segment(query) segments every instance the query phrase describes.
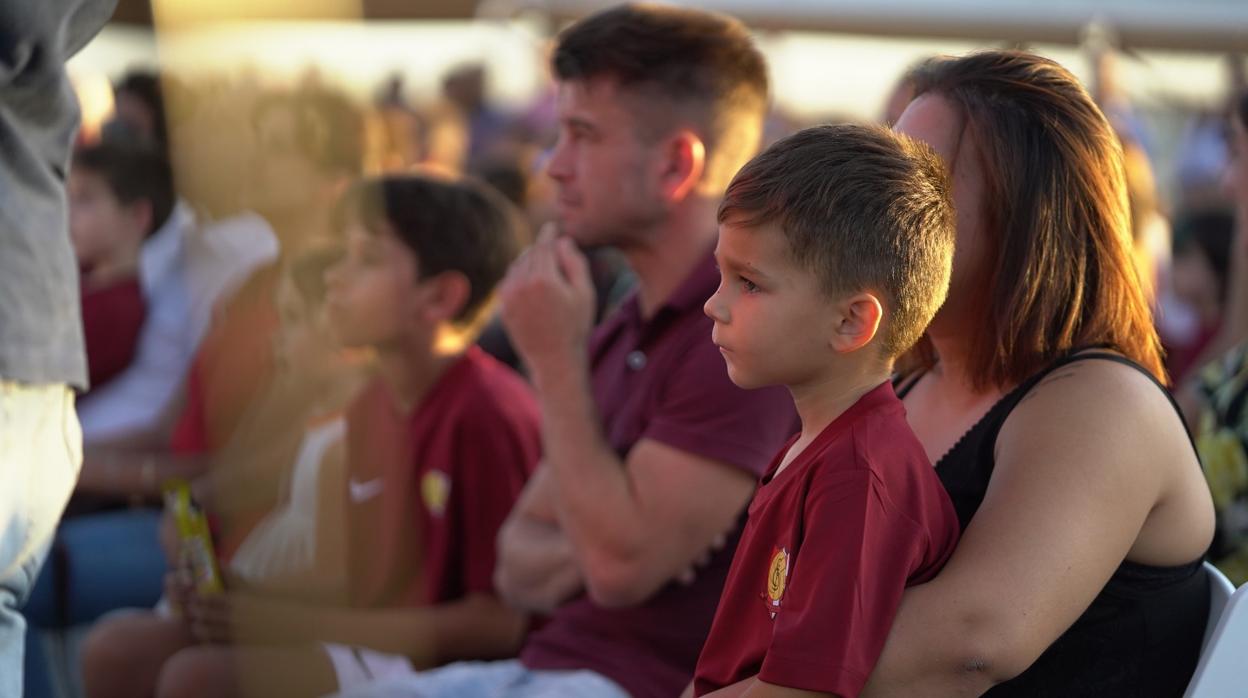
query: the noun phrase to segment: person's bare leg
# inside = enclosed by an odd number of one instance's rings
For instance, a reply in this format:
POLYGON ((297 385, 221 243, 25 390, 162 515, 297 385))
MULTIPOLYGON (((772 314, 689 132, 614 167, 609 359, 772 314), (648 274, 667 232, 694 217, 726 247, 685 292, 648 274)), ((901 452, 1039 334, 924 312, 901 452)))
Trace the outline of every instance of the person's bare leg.
POLYGON ((319 646, 310 645, 298 647, 220 646, 200 645, 182 650, 169 661, 161 673, 156 694, 156 698, 222 698, 319 697, 338 690, 337 680, 328 656, 319 646))
POLYGON ((84 687, 87 698, 146 698, 154 695, 158 678, 165 662, 181 650, 193 644, 193 638, 181 619, 162 617, 147 611, 137 611, 129 614, 112 616, 99 621, 89 633, 83 647, 81 660, 84 687))

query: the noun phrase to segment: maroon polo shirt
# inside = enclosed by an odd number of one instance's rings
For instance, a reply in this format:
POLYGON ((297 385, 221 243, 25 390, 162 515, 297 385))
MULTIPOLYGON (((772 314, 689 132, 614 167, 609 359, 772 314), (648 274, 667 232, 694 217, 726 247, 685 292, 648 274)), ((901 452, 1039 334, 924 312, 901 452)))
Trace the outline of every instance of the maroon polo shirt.
MULTIPOLYGON (((596 331, 590 343, 592 393, 608 443, 622 459, 641 439, 649 439, 757 476, 795 426, 795 414, 788 393, 779 387, 749 392, 736 387, 728 377, 723 359, 711 341, 712 322, 701 312, 704 302, 715 290, 720 279, 709 254, 649 320, 642 317, 635 294, 596 331)), ((727 547, 715 555, 690 586, 670 583, 641 605, 632 608, 604 609, 582 594, 556 610, 548 624, 531 636, 520 657, 527 667, 538 670, 590 669, 612 679, 635 697, 675 697, 690 680, 730 564, 735 534, 727 547)))
POLYGON ((366 607, 422 606, 447 602, 475 592, 492 594, 497 532, 540 457, 539 410, 527 384, 511 370, 474 347, 448 369, 410 415, 400 412, 387 385, 378 378, 350 406, 347 414, 349 563, 349 584, 353 604, 366 607))
POLYGON ((958 536, 958 522, 949 497, 905 418, 905 411, 888 381, 868 393, 824 429, 778 476, 774 474, 796 437, 776 455, 749 508, 749 516, 710 633, 697 666, 696 695, 702 695, 756 675, 766 683, 851 697, 859 694, 880 655, 905 587, 932 579, 952 553, 958 536))

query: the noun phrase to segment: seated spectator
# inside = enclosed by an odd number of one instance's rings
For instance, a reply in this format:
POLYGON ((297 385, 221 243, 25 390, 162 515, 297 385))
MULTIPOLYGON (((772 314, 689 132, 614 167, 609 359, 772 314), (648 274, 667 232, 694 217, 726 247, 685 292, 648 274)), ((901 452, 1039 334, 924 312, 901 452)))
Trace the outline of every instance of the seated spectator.
POLYGON ((908 423, 890 381, 894 360, 916 342, 947 293, 954 240, 954 213, 944 165, 930 149, 878 127, 828 126, 805 130, 776 144, 745 166, 734 179, 719 210, 720 232, 716 255, 722 282, 705 307, 732 381, 746 390, 781 382, 793 397, 803 428, 773 459, 757 490, 690 692, 699 695, 788 695, 782 688, 856 697, 882 650, 905 587, 932 579, 953 551, 959 530, 951 502, 908 423))
POLYGON ((259 269, 225 302, 199 348, 187 379, 187 402, 173 430, 172 450, 181 454, 207 454, 215 451, 230 438, 242 415, 273 378, 270 347, 277 324, 274 302, 276 286, 285 262, 302 250, 334 239, 332 208, 340 193, 360 168, 362 128, 358 113, 343 96, 328 92, 314 91, 288 95, 278 94, 262 98, 253 109, 258 146, 253 165, 254 184, 248 195, 250 206, 272 226, 278 241, 278 259, 259 269))
POLYGON ((1232 348, 1200 369, 1180 388, 1178 397, 1192 426, 1217 514, 1217 526, 1208 557, 1237 585, 1248 583, 1248 428, 1248 413, 1245 409, 1248 399, 1248 318, 1243 317, 1248 305, 1248 277, 1243 266, 1248 259, 1248 92, 1241 97, 1231 118, 1232 156, 1224 184, 1235 205, 1235 230, 1231 246, 1229 290, 1222 340, 1232 343, 1232 348))
POLYGON ((1104 116, 1075 77, 1051 60, 1018 51, 987 51, 928 63, 917 75, 916 96, 895 129, 931 144, 953 173, 957 236, 949 296, 902 367, 898 390, 910 423, 949 493, 964 533, 947 564, 932 580, 906 589, 892 631, 862 695, 950 695, 1181 696, 1196 666, 1209 607, 1209 582, 1201 563, 1213 532, 1213 510, 1196 455, 1167 392, 1156 332, 1131 254, 1130 220, 1119 144, 1104 116))
MULTIPOLYGON (((377 375, 348 409, 346 423, 348 475, 339 496, 347 502, 344 536, 348 544, 345 598, 336 604, 319 603, 234 582, 222 596, 195 595, 175 573, 168 585, 180 617, 118 620, 97 630, 88 648, 86 675, 93 695, 319 695, 351 686, 388 667, 432 666, 449 660, 506 656, 515 652, 527 623, 523 615, 504 607, 493 592, 494 535, 536 462, 539 440, 536 405, 521 378, 470 346, 494 290, 516 249, 515 215, 498 195, 478 185, 404 176, 367 182, 353 194, 347 259, 329 273, 329 307, 337 336, 347 346, 370 347, 377 353, 377 375)), ((241 555, 272 533, 272 528, 261 525, 244 544, 241 555)))
POLYGON ((1228 290, 1228 279, 1232 240, 1235 223, 1232 213, 1216 210, 1179 215, 1174 225, 1174 247, 1171 264, 1170 285, 1175 300, 1191 310, 1198 321, 1198 332, 1189 344, 1173 347, 1167 358, 1167 369, 1175 384, 1185 381, 1194 366, 1207 352, 1210 344, 1221 331, 1228 290))
POLYGON ((146 239, 167 222, 174 203, 171 167, 156 153, 135 147, 96 145, 77 152, 69 174, 70 232, 80 270, 84 328, 91 388, 101 387, 123 371, 133 360, 147 309, 139 280, 141 249, 146 239))
POLYGON ((419 674, 401 668, 374 672, 377 681, 343 695, 499 696, 510 695, 669 698, 689 683, 728 570, 744 508, 767 461, 796 427, 791 401, 778 387, 746 392, 731 383, 711 337, 712 324, 700 308, 719 283, 713 260, 717 205, 731 176, 757 149, 766 105, 767 68, 743 24, 700 10, 627 4, 595 14, 564 31, 551 61, 560 82, 560 138, 547 168, 558 190, 560 238, 549 228, 510 270, 501 290, 503 323, 532 378, 542 410, 542 461, 499 534, 498 590, 513 606, 550 614, 550 620, 529 636, 518 660, 456 664, 419 674), (616 312, 593 329, 595 296, 587 261, 577 247, 618 246, 637 276, 637 286, 616 312))

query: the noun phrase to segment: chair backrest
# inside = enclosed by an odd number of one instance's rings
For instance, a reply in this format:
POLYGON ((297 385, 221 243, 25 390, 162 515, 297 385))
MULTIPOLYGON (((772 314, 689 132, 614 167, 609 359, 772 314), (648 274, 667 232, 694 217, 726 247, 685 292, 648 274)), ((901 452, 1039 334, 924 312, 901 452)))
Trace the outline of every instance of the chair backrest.
POLYGON ((1200 659, 1184 698, 1210 698, 1243 695, 1248 684, 1248 669, 1244 669, 1244 659, 1248 654, 1248 584, 1237 590, 1223 574, 1209 563, 1205 563, 1211 589, 1210 611, 1200 659))

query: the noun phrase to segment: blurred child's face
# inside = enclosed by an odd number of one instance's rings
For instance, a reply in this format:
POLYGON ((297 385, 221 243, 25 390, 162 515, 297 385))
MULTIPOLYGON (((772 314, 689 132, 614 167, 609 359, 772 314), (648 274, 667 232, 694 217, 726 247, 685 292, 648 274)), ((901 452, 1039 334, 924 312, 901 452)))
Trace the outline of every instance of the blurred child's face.
POLYGON ((147 223, 137 206, 124 204, 119 201, 102 177, 86 169, 75 169, 70 172, 67 189, 69 202, 70 234, 73 246, 80 266, 89 266, 114 255, 119 247, 139 245, 145 236, 147 223))
POLYGON ((285 368, 299 372, 323 370, 330 362, 337 349, 332 333, 329 329, 325 307, 310 304, 302 297, 292 280, 284 278, 277 291, 276 303, 280 320, 280 328, 274 338, 274 353, 278 360, 285 368))
POLYGON ((774 385, 792 386, 809 383, 824 370, 833 351, 829 342, 835 323, 831 300, 820 289, 814 276, 791 261, 783 233, 774 226, 751 229, 725 223, 721 225, 715 254, 721 277, 720 285, 703 309, 714 322, 712 337, 725 360, 730 378, 738 386, 748 389, 774 385))
POLYGON ((420 305, 418 262, 413 252, 390 231, 374 233, 357 224, 352 226, 347 233, 347 253, 344 259, 327 272, 327 307, 331 324, 339 342, 346 347, 383 347, 394 343, 409 335, 419 325, 420 305))
POLYGON ((1193 243, 1174 255, 1171 267, 1171 281, 1174 292, 1178 299, 1197 312, 1204 326, 1213 326, 1220 320, 1222 312, 1217 273, 1206 255, 1193 243))

